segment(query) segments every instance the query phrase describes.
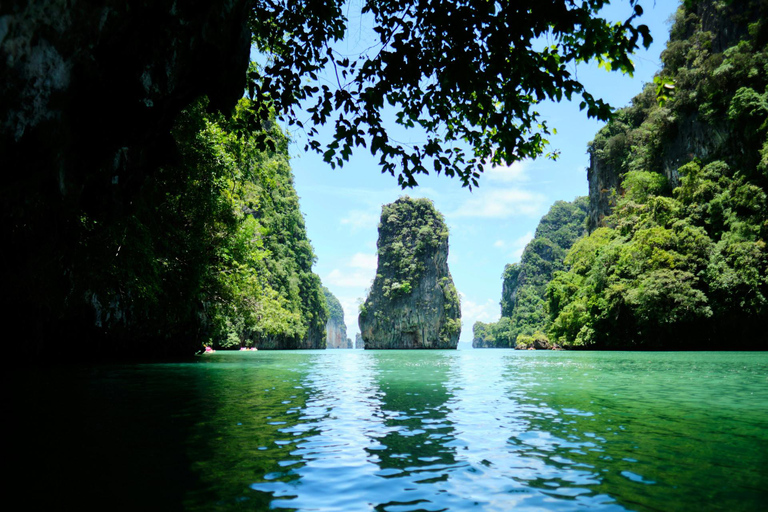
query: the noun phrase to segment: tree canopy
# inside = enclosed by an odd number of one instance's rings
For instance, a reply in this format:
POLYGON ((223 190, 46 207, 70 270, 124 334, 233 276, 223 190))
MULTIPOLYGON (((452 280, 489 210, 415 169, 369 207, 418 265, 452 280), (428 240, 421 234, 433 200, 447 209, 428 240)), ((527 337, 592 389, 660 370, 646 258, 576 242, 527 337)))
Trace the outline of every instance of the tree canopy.
POLYGON ((334 166, 345 163, 355 147, 364 147, 379 157, 382 171, 391 173, 403 187, 417 185, 417 175, 435 172, 458 177, 464 186, 476 186, 484 163, 505 163, 545 154, 550 127, 534 108, 540 101, 581 98, 580 106, 592 117, 607 120, 612 108, 587 90, 574 73, 575 64, 597 60, 607 70, 634 71, 629 55, 641 45, 648 46, 652 40, 647 26, 636 23, 643 11, 636 0, 629 0, 633 12, 624 22, 611 23, 599 14, 609 0, 528 0, 514 1, 459 0, 448 2, 433 0, 365 1, 360 10, 372 18, 378 44, 354 58, 340 54, 332 46, 343 37, 348 24, 340 1, 323 2, 314 0, 277 2, 262 0, 251 10, 250 25, 255 47, 270 56, 267 66, 251 69, 248 87, 259 117, 266 120, 272 106, 292 125, 304 128, 297 111, 305 105, 311 117, 308 147, 322 153, 325 161, 334 166), (388 137, 383 112, 393 108, 398 126, 420 129, 425 135, 421 143, 407 144, 388 137), (333 139, 325 145, 318 140, 317 124, 332 123, 335 129, 333 139), (318 84, 318 76, 324 68, 333 68, 336 85, 318 84))

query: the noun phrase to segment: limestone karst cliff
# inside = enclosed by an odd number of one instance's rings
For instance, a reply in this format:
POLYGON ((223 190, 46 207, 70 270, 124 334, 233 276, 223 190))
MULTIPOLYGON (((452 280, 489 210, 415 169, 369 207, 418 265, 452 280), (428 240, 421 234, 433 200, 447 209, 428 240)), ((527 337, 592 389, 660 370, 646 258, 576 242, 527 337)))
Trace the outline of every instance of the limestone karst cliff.
POLYGON ((501 320, 493 324, 475 323, 473 345, 485 347, 510 347, 514 343, 536 347, 535 339, 572 347, 636 349, 765 349, 765 326, 768 316, 768 233, 766 179, 768 171, 768 7, 765 1, 725 2, 704 0, 682 3, 677 10, 666 49, 661 54, 663 67, 652 81, 596 135, 589 148, 587 235, 578 239, 584 229, 568 230, 572 236, 557 259, 547 256, 548 246, 526 254, 551 270, 541 273, 536 287, 525 286, 525 270, 510 265, 505 269, 501 320))
POLYGON ((740 65, 749 59, 748 55, 764 46, 768 29, 759 21, 768 15, 768 4, 761 1, 722 2, 707 0, 682 5, 676 14, 666 49, 661 54, 663 69, 627 107, 618 111, 616 118, 599 132, 589 147, 590 164, 588 168, 589 200, 588 228, 590 232, 603 225, 624 192, 625 173, 639 170, 657 173, 666 177, 670 190, 679 185, 679 168, 691 160, 727 159, 746 152, 744 146, 749 144, 741 132, 744 128, 753 134, 759 133, 758 125, 736 127, 731 101, 744 86, 760 89, 760 78, 767 72, 758 65, 750 69, 739 70, 740 65))
POLYGON ((546 296, 546 287, 555 273, 567 269, 564 260, 567 252, 579 238, 585 235, 588 204, 586 197, 580 197, 572 202, 557 201, 542 218, 537 226, 534 238, 525 247, 520 262, 506 265, 502 275, 501 319, 494 323, 477 322, 473 327, 473 348, 514 348, 520 335, 531 336, 538 331, 546 332, 549 321, 545 308, 546 296))
POLYGON ((356 333, 355 341, 354 344, 354 348, 357 349, 363 349, 364 347, 364 343, 362 337, 360 333, 356 333))
POLYGON ((329 312, 328 319, 326 325, 326 337, 327 343, 326 348, 331 349, 352 348, 352 342, 347 336, 347 328, 344 319, 344 314, 343 309, 339 301, 328 288, 323 287, 323 292, 325 296, 329 312))
MULTIPOLYGON (((43 0, 34 2, 3 2, 0 6, 0 146, 5 181, 0 194, 1 211, 0 236, 11 251, 1 251, 0 274, 4 287, 0 307, 5 315, 8 339, 18 339, 17 347, 41 355, 71 349, 69 342, 98 351, 137 350, 150 337, 153 353, 189 353, 191 346, 199 345, 199 321, 206 316, 205 306, 181 284, 166 282, 180 305, 172 311, 158 313, 158 325, 149 325, 137 305, 159 290, 148 287, 134 287, 136 280, 119 266, 138 239, 146 239, 148 229, 135 220, 145 203, 149 177, 157 174, 158 168, 178 158, 171 131, 180 113, 198 97, 207 96, 211 110, 229 111, 243 94, 249 61, 250 35, 248 24, 249 3, 244 0, 212 0, 208 2, 178 2, 171 0, 72 2, 61 0, 43 0), (122 298, 98 296, 85 288, 93 269, 112 265, 116 270, 105 279, 113 279, 122 298), (113 246, 99 240, 108 236, 117 241, 113 246), (106 324, 119 325, 120 335, 106 324)), ((140 277, 156 270, 149 265, 138 272, 140 277)), ((169 242, 170 237, 154 241, 157 248, 169 242)))
POLYGON ((442 216, 428 199, 412 199, 406 196, 383 207, 379 228, 377 273, 370 292, 360 311, 359 324, 366 349, 427 349, 456 348, 461 328, 459 299, 448 268, 448 230, 442 216))
POLYGON ((759 0, 728 2, 701 0, 682 3, 676 12, 668 43, 661 55, 663 67, 646 87, 597 134, 590 146, 590 234, 575 244, 564 260, 569 270, 555 274, 547 287, 547 308, 550 319, 549 340, 588 348, 719 350, 764 349, 768 306, 768 180, 768 3, 759 0))

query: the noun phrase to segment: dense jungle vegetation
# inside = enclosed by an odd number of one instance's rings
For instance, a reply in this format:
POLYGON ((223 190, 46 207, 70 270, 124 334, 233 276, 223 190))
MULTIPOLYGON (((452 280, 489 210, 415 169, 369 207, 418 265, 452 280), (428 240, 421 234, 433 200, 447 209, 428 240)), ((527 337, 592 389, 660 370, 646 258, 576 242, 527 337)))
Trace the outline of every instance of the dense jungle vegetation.
MULTIPOLYGON (((763 348, 768 310, 768 254, 765 242, 768 231, 768 45, 765 2, 689 2, 678 9, 666 50, 662 54, 663 70, 597 134, 589 149, 592 159, 590 180, 619 183, 618 188, 598 190, 590 184, 591 233, 574 244, 545 288, 546 302, 536 325, 554 342, 590 348, 715 349, 763 348), (600 211, 599 198, 608 195, 609 208, 600 211)), ((510 324, 506 312, 498 327, 477 326, 476 338, 483 340, 510 324)), ((537 265, 536 272, 547 276, 547 266, 537 265)))
POLYGON ((641 94, 596 136, 589 151, 622 176, 620 192, 612 212, 590 236, 577 243, 565 259, 570 271, 556 275, 547 290, 552 337, 590 346, 722 348, 750 347, 765 338, 765 322, 768 317, 768 254, 765 243, 768 227, 766 196, 768 179, 768 30, 764 17, 749 17, 751 5, 728 4, 715 2, 713 15, 724 17, 715 27, 709 27, 707 17, 684 8, 678 11, 667 48, 662 54, 663 69, 641 94), (728 27, 733 31, 746 30, 722 49, 728 27), (690 153, 679 156, 682 144, 690 153))
MULTIPOLYGON (((186 167, 205 165, 214 175, 214 185, 207 191, 221 208, 218 222, 221 232, 211 241, 209 252, 214 254, 214 260, 207 268, 213 277, 212 288, 206 292, 212 327, 210 343, 226 348, 237 346, 255 346, 261 348, 324 348, 328 307, 319 276, 312 272, 315 255, 308 239, 288 159, 287 139, 276 124, 270 123, 268 132, 238 131, 238 123, 242 123, 241 113, 247 111, 250 101, 242 99, 229 119, 221 115, 202 116, 203 125, 188 148, 193 160, 186 167), (265 134, 269 136, 273 150, 263 150, 260 138, 265 134)), ((201 115, 200 109, 193 109, 186 114, 193 118, 201 115)))
POLYGON ((519 336, 531 336, 539 332, 543 333, 548 330, 550 322, 546 310, 546 288, 554 273, 565 269, 564 257, 574 242, 586 234, 586 227, 588 203, 587 197, 581 197, 572 202, 559 201, 555 203, 541 220, 531 241, 524 249, 520 262, 506 265, 502 277, 501 319, 497 322, 491 323, 476 322, 473 328, 473 346, 477 348, 514 348, 519 336))
POLYGON ((122 297, 130 296, 129 314, 143 318, 142 328, 172 337, 189 325, 207 325, 203 342, 218 348, 253 346, 261 348, 324 348, 324 329, 328 313, 319 278, 311 269, 315 257, 307 236, 287 157, 287 139, 274 122, 263 133, 238 129, 248 111, 249 101, 242 99, 231 116, 208 112, 204 99, 183 110, 172 133, 179 152, 178 164, 162 167, 149 182, 134 215, 106 227, 83 215, 81 224, 92 233, 88 243, 114 255, 116 261, 89 257, 89 252, 82 252, 85 261, 79 293, 92 297, 92 301, 114 304, 99 311, 98 322, 111 322, 113 331, 123 326, 108 316, 122 297), (268 139, 271 150, 263 150, 265 134, 268 139))

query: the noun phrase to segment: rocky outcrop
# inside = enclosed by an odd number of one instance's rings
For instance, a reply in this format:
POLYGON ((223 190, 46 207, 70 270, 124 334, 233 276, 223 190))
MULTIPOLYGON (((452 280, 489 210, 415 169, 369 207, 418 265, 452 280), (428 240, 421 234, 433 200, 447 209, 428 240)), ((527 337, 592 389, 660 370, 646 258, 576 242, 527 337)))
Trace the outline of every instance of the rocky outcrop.
POLYGON ((592 146, 588 151, 590 159, 587 171, 589 194, 589 207, 587 225, 589 232, 593 231, 603 223, 603 219, 611 213, 616 202, 617 196, 620 191, 621 178, 619 172, 608 162, 597 157, 592 146))
POLYGON ((344 313, 341 304, 328 288, 323 287, 323 292, 326 299, 329 312, 329 316, 326 325, 326 337, 327 343, 326 348, 331 349, 352 348, 352 342, 347 336, 347 328, 344 319, 344 313))
MULTIPOLYGON (((667 178, 671 187, 679 185, 678 168, 693 157, 705 160, 719 153, 728 144, 729 130, 723 125, 709 124, 702 122, 697 113, 692 113, 675 120, 668 128, 670 135, 663 143, 661 156, 654 167, 667 178)), ((590 233, 603 224, 603 220, 612 212, 616 202, 623 192, 622 184, 624 172, 611 158, 606 158, 603 151, 597 150, 593 142, 588 149, 590 163, 587 171, 589 190, 589 213, 587 226, 590 233)), ((608 144, 617 140, 631 138, 631 134, 618 133, 609 139, 608 144)))
POLYGON ((523 334, 518 337, 514 346, 515 350, 563 350, 563 347, 550 341, 544 333, 538 331, 530 335, 523 334))
POLYGON ((346 325, 335 318, 330 318, 326 324, 326 337, 327 343, 326 348, 331 349, 351 348, 348 343, 350 340, 346 336, 346 325))
POLYGON ((354 344, 354 348, 357 349, 363 349, 364 347, 364 343, 362 337, 360 333, 356 333, 356 336, 354 344))
POLYGON ((383 207, 379 228, 377 273, 370 292, 359 314, 359 323, 365 349, 456 349, 461 329, 459 299, 448 268, 448 230, 442 216, 428 199, 412 199, 406 196, 383 207))

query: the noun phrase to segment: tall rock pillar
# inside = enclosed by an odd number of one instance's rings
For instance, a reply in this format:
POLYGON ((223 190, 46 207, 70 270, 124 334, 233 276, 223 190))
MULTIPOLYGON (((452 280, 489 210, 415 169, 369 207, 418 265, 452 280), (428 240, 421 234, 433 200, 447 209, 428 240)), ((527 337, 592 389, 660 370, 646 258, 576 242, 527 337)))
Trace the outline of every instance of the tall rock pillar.
POLYGON ((456 349, 461 329, 459 298, 447 265, 448 251, 448 230, 443 217, 428 199, 412 199, 407 196, 383 207, 379 228, 377 273, 371 290, 359 314, 359 324, 366 349, 456 349))

